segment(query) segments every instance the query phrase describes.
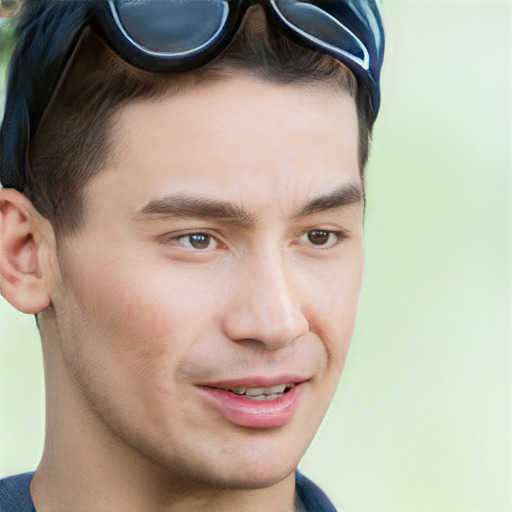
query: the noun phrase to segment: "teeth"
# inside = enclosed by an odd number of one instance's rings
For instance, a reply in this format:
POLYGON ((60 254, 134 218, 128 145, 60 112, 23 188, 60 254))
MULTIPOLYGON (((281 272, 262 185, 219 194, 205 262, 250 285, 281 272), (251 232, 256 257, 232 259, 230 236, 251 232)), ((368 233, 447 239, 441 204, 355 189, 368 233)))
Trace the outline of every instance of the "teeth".
POLYGON ((229 390, 238 395, 244 395, 251 398, 255 397, 259 400, 269 396, 273 397, 277 395, 281 395, 287 389, 289 389, 295 386, 295 384, 282 384, 278 385, 264 387, 246 387, 240 386, 229 388, 229 390), (258 398, 261 396, 263 398, 258 398))
POLYGON ((263 395, 262 394, 255 396, 247 395, 250 399, 260 401, 266 400, 266 395, 263 395))
POLYGON ((265 388, 261 387, 256 387, 258 388, 247 388, 245 394, 248 396, 255 396, 264 394, 265 388))
POLYGON ((267 388, 266 393, 267 394, 274 394, 279 393, 279 394, 284 392, 286 388, 286 384, 281 384, 283 385, 277 385, 267 388))
POLYGON ((280 393, 278 394, 266 395, 262 395, 252 396, 246 395, 248 399, 259 401, 264 401, 273 400, 279 398, 283 396, 284 395, 280 393))

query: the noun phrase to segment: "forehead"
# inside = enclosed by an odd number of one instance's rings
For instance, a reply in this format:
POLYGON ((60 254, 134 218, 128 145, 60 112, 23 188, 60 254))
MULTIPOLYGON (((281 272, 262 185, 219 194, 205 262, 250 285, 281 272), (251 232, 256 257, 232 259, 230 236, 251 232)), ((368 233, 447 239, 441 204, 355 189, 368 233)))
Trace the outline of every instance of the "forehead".
POLYGON ((93 181, 93 186, 108 186, 129 196, 134 209, 155 195, 193 192, 223 200, 253 201, 263 206, 281 201, 284 193, 289 201, 306 199, 308 194, 316 195, 349 182, 359 184, 358 151, 358 124, 355 102, 350 96, 325 89, 290 85, 269 85, 249 78, 237 77, 223 82, 197 87, 182 94, 155 101, 139 101, 131 103, 120 111, 113 133, 113 157, 111 166, 93 181))

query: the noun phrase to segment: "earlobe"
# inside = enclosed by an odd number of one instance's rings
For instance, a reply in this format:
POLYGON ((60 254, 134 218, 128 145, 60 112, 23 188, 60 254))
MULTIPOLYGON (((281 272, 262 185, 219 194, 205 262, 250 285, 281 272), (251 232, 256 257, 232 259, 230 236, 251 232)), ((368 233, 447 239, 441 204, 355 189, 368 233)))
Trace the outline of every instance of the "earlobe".
POLYGON ((50 270, 45 264, 43 255, 46 242, 43 226, 43 219, 24 195, 14 189, 1 189, 0 194, 0 287, 2 295, 15 307, 24 313, 35 314, 40 312, 50 305, 50 300, 47 288, 48 280, 44 278, 50 270))

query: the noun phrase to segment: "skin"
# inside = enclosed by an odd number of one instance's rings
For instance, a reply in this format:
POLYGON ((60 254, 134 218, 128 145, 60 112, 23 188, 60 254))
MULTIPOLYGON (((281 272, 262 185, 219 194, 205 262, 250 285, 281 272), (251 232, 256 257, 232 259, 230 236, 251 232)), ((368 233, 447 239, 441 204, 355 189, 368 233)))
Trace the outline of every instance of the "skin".
POLYGON ((299 214, 306 203, 337 190, 362 190, 358 166, 358 134, 355 104, 350 97, 320 88, 265 84, 239 76, 156 102, 131 103, 117 117, 112 164, 93 179, 87 187, 87 222, 79 234, 57 241, 51 225, 37 213, 28 200, 14 190, 2 190, 1 256, 2 294, 22 312, 40 313, 47 397, 47 431, 43 457, 30 490, 38 511, 218 511, 292 511, 294 507, 294 472, 328 408, 340 378, 353 333, 364 269, 363 195, 346 205, 299 214), (286 424, 275 428, 248 428, 230 422, 204 399, 200 383, 286 373, 305 378, 296 415, 286 424), (138 214, 149 202, 179 195, 233 203, 246 211, 244 221, 187 213, 183 216, 138 214), (190 233, 204 234, 191 240, 190 233))

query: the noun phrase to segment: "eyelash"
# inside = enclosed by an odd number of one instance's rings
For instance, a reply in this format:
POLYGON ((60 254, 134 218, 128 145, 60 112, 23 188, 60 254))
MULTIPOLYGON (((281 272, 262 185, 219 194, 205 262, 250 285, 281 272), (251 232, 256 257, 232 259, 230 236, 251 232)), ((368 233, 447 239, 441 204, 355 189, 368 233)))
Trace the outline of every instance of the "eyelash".
MULTIPOLYGON (((177 235, 170 236, 165 238, 164 244, 174 243, 194 252, 207 252, 218 248, 222 243, 217 237, 207 232, 199 231, 184 233, 177 235), (210 241, 215 241, 217 245, 214 249, 205 248, 203 249, 198 249, 197 247, 189 246, 180 243, 180 240, 186 239, 190 242, 192 236, 202 236, 206 238, 210 241)), ((300 240, 307 237, 311 243, 311 240, 310 236, 315 233, 323 233, 327 234, 328 239, 334 235, 335 239, 331 244, 317 244, 312 243, 309 246, 321 250, 327 250, 337 245, 348 238, 348 232, 341 230, 317 229, 312 229, 305 232, 299 233, 297 238, 300 240)))

